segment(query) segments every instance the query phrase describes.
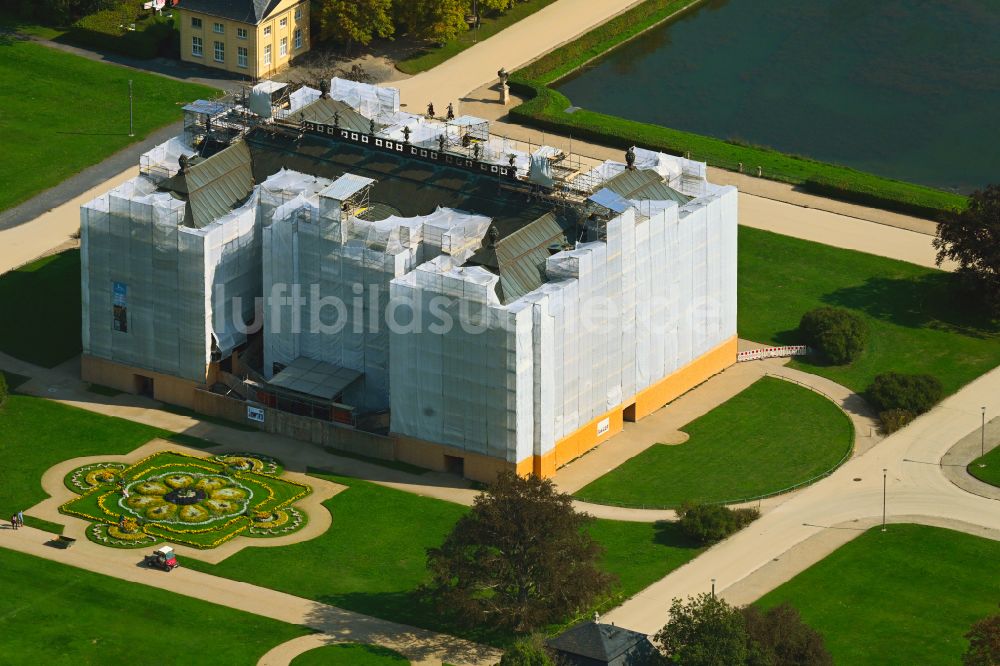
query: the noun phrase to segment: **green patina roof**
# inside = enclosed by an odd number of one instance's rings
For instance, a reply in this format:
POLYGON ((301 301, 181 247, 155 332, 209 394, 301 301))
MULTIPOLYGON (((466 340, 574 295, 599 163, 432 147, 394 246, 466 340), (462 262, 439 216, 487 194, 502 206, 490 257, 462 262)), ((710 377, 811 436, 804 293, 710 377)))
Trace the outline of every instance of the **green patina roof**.
POLYGON ((604 186, 620 195, 624 198, 633 200, 674 201, 681 205, 686 204, 693 198, 683 194, 665 184, 659 174, 649 169, 626 170, 606 182, 604 186))

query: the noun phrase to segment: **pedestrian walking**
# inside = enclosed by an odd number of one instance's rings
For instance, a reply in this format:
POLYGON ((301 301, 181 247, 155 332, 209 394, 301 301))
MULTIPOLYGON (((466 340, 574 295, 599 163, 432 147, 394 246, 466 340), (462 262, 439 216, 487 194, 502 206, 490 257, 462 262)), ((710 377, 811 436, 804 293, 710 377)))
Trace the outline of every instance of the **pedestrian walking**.
POLYGON ((449 102, 447 109, 447 115, 446 117, 448 121, 454 120, 455 118, 454 109, 452 103, 449 102))
POLYGON ((18 525, 23 528, 24 522, 24 516, 23 511, 18 511, 17 517, 18 519, 18 525))
POLYGON ((16 513, 11 516, 11 523, 12 529, 17 530, 18 528, 17 518, 17 514, 16 513))
POLYGON ((434 107, 433 102, 428 103, 427 111, 427 115, 430 119, 435 117, 435 111, 434 107))

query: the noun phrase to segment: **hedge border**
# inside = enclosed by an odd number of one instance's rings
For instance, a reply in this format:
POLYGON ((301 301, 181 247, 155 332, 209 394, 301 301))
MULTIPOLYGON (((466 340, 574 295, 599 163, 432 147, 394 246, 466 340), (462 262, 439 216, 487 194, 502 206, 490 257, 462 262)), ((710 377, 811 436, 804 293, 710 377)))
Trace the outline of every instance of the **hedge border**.
POLYGON ((679 156, 689 155, 712 166, 738 171, 742 162, 747 172, 762 166, 763 177, 797 186, 813 194, 938 221, 944 212, 963 208, 968 200, 965 196, 888 178, 763 147, 742 145, 729 141, 581 109, 569 114, 564 111, 572 104, 567 97, 549 87, 584 66, 650 29, 678 18, 704 0, 646 0, 567 44, 515 71, 510 78, 511 88, 527 100, 509 112, 517 122, 550 131, 621 148, 638 145, 679 156))

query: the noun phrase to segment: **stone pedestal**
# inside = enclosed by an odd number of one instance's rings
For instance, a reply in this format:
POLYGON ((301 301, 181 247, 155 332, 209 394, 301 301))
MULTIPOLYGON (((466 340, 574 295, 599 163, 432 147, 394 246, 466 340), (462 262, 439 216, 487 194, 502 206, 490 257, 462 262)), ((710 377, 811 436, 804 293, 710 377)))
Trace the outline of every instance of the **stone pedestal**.
POLYGON ((504 106, 508 105, 510 97, 509 84, 503 83, 500 88, 500 101, 504 106))

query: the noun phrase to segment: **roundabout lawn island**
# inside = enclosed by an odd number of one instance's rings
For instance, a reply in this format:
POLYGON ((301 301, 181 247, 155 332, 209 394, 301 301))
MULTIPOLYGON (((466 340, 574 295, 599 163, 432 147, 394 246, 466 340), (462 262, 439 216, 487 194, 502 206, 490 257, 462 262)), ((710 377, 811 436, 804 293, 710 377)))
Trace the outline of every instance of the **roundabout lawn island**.
POLYGON ((67 487, 80 495, 59 507, 62 513, 94 521, 86 535, 95 542, 117 547, 141 547, 163 540, 200 548, 213 548, 238 535, 261 537, 285 535, 300 529, 306 523, 305 514, 291 505, 311 492, 310 486, 276 477, 282 466, 273 458, 252 454, 235 453, 204 458, 168 451, 153 454, 131 465, 97 462, 75 469, 64 478, 67 487))

